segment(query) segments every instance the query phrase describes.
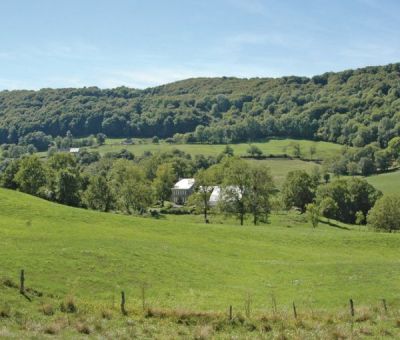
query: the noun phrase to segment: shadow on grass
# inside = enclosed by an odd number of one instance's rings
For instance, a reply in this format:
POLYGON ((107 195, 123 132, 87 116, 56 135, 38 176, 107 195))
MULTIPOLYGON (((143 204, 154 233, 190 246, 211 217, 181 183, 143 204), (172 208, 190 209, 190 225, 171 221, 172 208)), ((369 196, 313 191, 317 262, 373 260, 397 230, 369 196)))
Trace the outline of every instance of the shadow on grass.
POLYGON ((322 223, 332 227, 344 230, 350 230, 350 228, 343 226, 340 225, 331 221, 320 221, 320 223, 322 223))

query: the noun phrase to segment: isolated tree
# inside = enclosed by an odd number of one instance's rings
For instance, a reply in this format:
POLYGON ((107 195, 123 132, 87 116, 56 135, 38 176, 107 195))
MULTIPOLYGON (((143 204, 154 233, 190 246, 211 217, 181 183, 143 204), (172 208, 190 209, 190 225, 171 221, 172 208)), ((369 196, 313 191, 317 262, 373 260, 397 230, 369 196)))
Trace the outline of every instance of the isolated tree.
POLYGON ((288 173, 282 188, 282 197, 286 208, 297 207, 303 212, 305 211, 305 208, 308 203, 311 203, 314 197, 314 189, 313 182, 310 176, 305 171, 301 170, 296 170, 288 173))
POLYGON ((250 156, 255 157, 259 157, 263 154, 262 150, 258 147, 254 145, 250 145, 247 150, 247 152, 250 156))
POLYGON ((269 169, 261 165, 251 165, 249 171, 249 183, 248 194, 244 197, 246 197, 246 204, 248 208, 249 213, 253 214, 253 222, 256 226, 258 222, 261 218, 266 221, 271 210, 271 206, 270 197, 274 189, 273 181, 269 169))
POLYGON ((203 213, 205 223, 208 223, 208 212, 210 207, 209 204, 209 200, 213 190, 214 190, 215 181, 215 177, 214 173, 215 171, 212 167, 206 170, 202 169, 198 171, 195 177, 195 181, 197 189, 197 193, 194 195, 197 195, 199 199, 198 198, 198 203, 203 213))
POLYGON ((240 221, 240 224, 243 225, 247 207, 249 186, 251 185, 249 167, 247 162, 238 158, 232 158, 227 160, 225 167, 225 178, 222 187, 221 200, 220 204, 224 212, 232 215, 236 215, 240 221))
POLYGON ((290 145, 293 150, 293 156, 297 158, 300 158, 301 156, 301 147, 299 143, 295 142, 291 142, 290 145))
POLYGON ((18 185, 18 188, 22 191, 26 193, 34 195, 38 195, 40 190, 46 185, 46 171, 42 161, 35 155, 23 158, 20 164, 19 169, 15 176, 15 181, 18 185))
POLYGON ((377 201, 373 208, 369 211, 367 218, 368 224, 372 226, 374 229, 379 230, 392 232, 395 231, 400 230, 400 195, 385 195, 377 201))
POLYGON ((115 200, 110 186, 105 176, 99 175, 95 175, 90 178, 88 187, 87 188, 83 195, 83 200, 87 207, 96 210, 107 212, 113 208, 115 200))
POLYGON ((164 202, 170 198, 171 194, 171 190, 176 180, 173 168, 171 164, 167 163, 168 164, 163 164, 158 167, 156 173, 156 177, 153 182, 156 197, 160 201, 162 206, 164 206, 164 202))
POLYGON ((326 172, 323 174, 323 178, 325 182, 325 184, 329 183, 330 179, 330 174, 327 172, 326 172))
POLYGON ((319 206, 313 203, 310 203, 306 205, 306 210, 307 216, 312 225, 313 228, 315 228, 318 226, 319 222, 320 215, 320 211, 319 206))
POLYGON ((96 136, 96 141, 98 145, 102 145, 104 144, 106 139, 106 135, 103 133, 98 133, 96 136))
POLYGON ((316 154, 317 150, 316 144, 314 142, 310 147, 309 151, 310 153, 310 159, 312 160, 314 155, 316 154))

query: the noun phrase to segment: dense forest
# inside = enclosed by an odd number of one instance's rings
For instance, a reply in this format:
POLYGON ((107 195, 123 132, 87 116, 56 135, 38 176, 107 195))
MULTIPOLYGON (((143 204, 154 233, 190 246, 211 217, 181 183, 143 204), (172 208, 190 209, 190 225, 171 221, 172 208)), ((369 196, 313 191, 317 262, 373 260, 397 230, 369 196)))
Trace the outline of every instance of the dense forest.
POLYGON ((146 137, 173 138, 177 142, 228 143, 253 140, 274 136, 282 136, 331 141, 360 147, 377 141, 381 147, 386 147, 389 140, 400 135, 400 63, 384 66, 349 70, 337 73, 328 73, 310 78, 305 77, 259 78, 246 79, 228 78, 203 78, 191 79, 144 90, 131 89, 124 87, 103 90, 96 87, 82 88, 5 91, 0 92, 0 143, 18 144, 39 144, 58 136, 66 136, 68 132, 76 138, 93 134, 103 133, 109 137, 146 137))

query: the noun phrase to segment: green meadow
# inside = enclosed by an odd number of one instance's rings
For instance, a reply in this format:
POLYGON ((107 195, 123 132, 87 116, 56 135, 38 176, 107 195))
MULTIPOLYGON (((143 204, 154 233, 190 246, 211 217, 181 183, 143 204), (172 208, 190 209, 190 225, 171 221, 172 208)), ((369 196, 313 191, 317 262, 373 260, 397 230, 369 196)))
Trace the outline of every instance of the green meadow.
MULTIPOLYGON (((310 158, 310 146, 316 146, 316 154, 312 157, 321 159, 334 154, 340 152, 342 146, 338 144, 320 141, 316 142, 307 140, 285 139, 270 139, 262 142, 231 144, 235 154, 238 155, 245 155, 250 145, 255 145, 266 155, 280 155, 284 154, 293 155, 292 143, 297 143, 300 145, 302 156, 306 158, 310 158)), ((147 151, 154 152, 164 152, 176 149, 186 152, 192 155, 198 155, 198 154, 215 156, 222 152, 226 145, 216 144, 169 144, 162 141, 158 144, 151 143, 151 140, 134 140, 135 144, 129 145, 125 145, 121 144, 124 139, 107 139, 106 144, 93 149, 98 151, 102 154, 109 152, 114 152, 124 148, 139 156, 147 151)))
MULTIPOLYGON (((313 230, 303 215, 295 213, 275 213, 271 215, 269 223, 255 227, 249 221, 241 228, 236 220, 212 215, 210 225, 203 224, 201 216, 163 216, 157 219, 102 213, 59 205, 17 192, 0 188, 0 337, 40 337, 44 334, 58 334, 65 338, 76 338, 77 334, 95 334, 109 337, 138 338, 228 338, 233 335, 241 337, 257 334, 274 338, 280 334, 304 334, 304 338, 324 338, 329 334, 349 334, 348 300, 354 299, 359 314, 366 315, 367 329, 372 334, 394 334, 393 318, 385 322, 391 331, 382 329, 380 300, 385 297, 390 310, 399 307, 400 271, 398 254, 400 235, 370 232, 364 227, 357 227, 326 221, 313 230), (25 282, 31 301, 19 294, 17 289, 20 269, 25 269, 25 282), (73 300, 78 309, 73 316, 61 312, 60 303, 73 300), (308 327, 299 326, 298 321, 292 321, 291 306, 294 301, 304 322, 310 322, 308 327), (128 317, 122 317, 119 312, 120 294, 122 290, 126 293, 128 317), (227 311, 231 304, 239 327, 226 319, 227 311), (246 311, 246 306, 250 306, 254 321, 246 311), (141 315, 144 305, 147 312, 141 315), (318 311, 318 318, 314 316, 314 311, 318 311), (380 320, 377 328, 376 319, 380 320)), ((365 331, 365 324, 351 328, 352 335, 359 326, 358 335, 365 331)))
POLYGON ((400 192, 400 171, 395 171, 397 172, 392 172, 388 173, 375 175, 367 177, 366 178, 367 181, 378 189, 382 191, 383 193, 392 194, 399 194, 400 192))
POLYGON ((229 305, 242 305, 244 296, 250 293, 254 299, 254 306, 261 309, 266 305, 272 293, 280 304, 287 305, 295 299, 300 304, 323 308, 342 308, 350 297, 363 304, 373 303, 384 296, 389 300, 397 300, 400 284, 397 279, 400 273, 398 254, 400 236, 376 233, 344 226, 336 227, 322 224, 314 231, 300 214, 276 214, 271 217, 271 223, 255 227, 250 224, 240 228, 234 220, 222 224, 220 217, 215 224, 203 225, 199 216, 152 219, 100 213, 62 206, 15 192, 1 189, 0 194, 0 255, 1 261, 0 276, 16 279, 21 268, 26 270, 28 284, 36 289, 59 296, 70 294, 89 302, 109 302, 118 296, 120 290, 125 290, 130 299, 138 299, 140 284, 147 283, 149 302, 160 307, 182 307, 203 310, 223 310, 229 305))

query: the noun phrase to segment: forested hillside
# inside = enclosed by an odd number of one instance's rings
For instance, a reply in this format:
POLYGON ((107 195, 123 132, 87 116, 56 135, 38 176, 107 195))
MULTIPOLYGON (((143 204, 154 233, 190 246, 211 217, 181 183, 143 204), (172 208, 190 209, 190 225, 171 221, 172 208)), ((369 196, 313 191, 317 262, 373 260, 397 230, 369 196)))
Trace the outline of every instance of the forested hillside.
POLYGON ((124 87, 102 90, 95 87, 76 89, 43 89, 39 91, 0 91, 0 143, 17 143, 24 136, 28 145, 33 132, 42 131, 42 135, 63 136, 69 131, 76 137, 99 133, 103 133, 110 137, 172 137, 181 142, 228 143, 251 140, 273 136, 299 137, 309 139, 319 139, 357 146, 362 146, 377 141, 384 148, 390 139, 400 134, 400 63, 379 67, 372 67, 335 73, 328 73, 310 78, 296 77, 239 79, 235 78, 206 78, 190 79, 146 90, 129 89, 124 87))

